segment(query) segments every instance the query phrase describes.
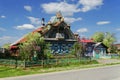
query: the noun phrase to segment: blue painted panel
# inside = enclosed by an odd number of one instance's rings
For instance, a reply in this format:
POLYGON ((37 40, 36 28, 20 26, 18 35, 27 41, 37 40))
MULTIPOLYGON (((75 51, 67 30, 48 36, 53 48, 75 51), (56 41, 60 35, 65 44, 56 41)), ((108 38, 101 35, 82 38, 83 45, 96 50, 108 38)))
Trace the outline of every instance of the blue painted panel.
POLYGON ((59 43, 56 43, 52 44, 51 48, 52 50, 53 55, 55 53, 63 54, 64 53, 69 53, 71 51, 69 51, 73 44, 71 43, 72 44, 59 43))

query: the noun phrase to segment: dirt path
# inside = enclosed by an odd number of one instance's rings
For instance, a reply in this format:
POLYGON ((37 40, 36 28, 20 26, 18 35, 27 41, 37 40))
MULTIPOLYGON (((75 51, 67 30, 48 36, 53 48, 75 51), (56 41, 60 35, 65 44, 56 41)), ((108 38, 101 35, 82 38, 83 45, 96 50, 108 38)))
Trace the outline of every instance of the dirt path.
POLYGON ((102 64, 106 64, 115 63, 119 63, 120 61, 120 60, 116 59, 98 59, 97 61, 102 64))

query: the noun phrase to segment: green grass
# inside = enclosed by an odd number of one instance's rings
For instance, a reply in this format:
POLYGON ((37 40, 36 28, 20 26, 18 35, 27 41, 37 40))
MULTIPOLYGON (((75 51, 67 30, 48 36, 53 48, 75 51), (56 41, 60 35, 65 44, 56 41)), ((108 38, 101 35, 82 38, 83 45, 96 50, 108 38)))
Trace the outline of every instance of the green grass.
MULTIPOLYGON (((90 68, 102 66, 111 65, 115 65, 113 64, 103 64, 105 65, 101 64, 97 64, 99 63, 97 62, 95 60, 87 63, 81 64, 72 64, 68 65, 56 66, 51 66, 49 69, 48 67, 42 68, 38 66, 39 67, 30 67, 25 69, 21 68, 17 68, 16 70, 16 68, 12 68, 7 66, 0 66, 0 78, 6 77, 19 76, 24 75, 35 74, 39 74, 51 72, 61 71, 70 70, 77 69, 90 68)), ((115 63, 118 64, 120 63, 115 63)))
POLYGON ((32 71, 28 70, 23 70, 22 68, 18 68, 18 69, 8 67, 2 66, 0 66, 0 78, 3 77, 7 77, 16 76, 23 75, 32 74, 32 71))

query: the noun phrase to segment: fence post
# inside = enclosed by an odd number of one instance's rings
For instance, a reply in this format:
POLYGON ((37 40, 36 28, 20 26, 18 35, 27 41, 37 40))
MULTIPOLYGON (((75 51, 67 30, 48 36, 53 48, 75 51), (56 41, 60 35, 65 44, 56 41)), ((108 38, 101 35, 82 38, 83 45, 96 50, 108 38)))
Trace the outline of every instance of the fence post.
POLYGON ((81 58, 79 58, 79 64, 81 62, 81 58))
POLYGON ((17 68, 18 64, 17 56, 16 55, 15 64, 15 68, 17 68))
POLYGON ((42 60, 42 64, 41 64, 43 68, 44 66, 44 60, 42 58, 41 62, 42 60))
POLYGON ((58 65, 58 61, 56 57, 56 65, 58 65))
POLYGON ((26 69, 26 60, 24 60, 24 69, 26 69))
POLYGON ((69 59, 70 58, 67 58, 67 62, 68 66, 70 62, 69 59))

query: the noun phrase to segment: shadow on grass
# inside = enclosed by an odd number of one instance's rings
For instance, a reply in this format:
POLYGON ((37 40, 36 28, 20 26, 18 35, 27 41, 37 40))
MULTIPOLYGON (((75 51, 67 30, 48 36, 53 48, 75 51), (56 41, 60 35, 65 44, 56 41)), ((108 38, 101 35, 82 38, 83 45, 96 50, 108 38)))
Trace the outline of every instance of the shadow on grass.
POLYGON ((15 70, 15 68, 4 67, 0 67, 0 72, 5 72, 11 70, 15 70))

